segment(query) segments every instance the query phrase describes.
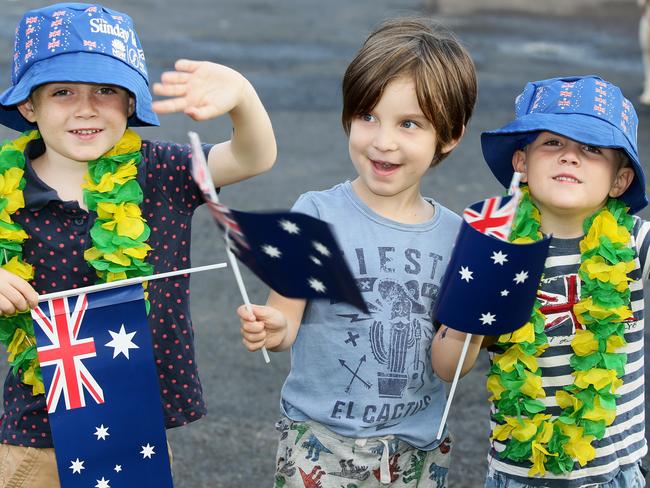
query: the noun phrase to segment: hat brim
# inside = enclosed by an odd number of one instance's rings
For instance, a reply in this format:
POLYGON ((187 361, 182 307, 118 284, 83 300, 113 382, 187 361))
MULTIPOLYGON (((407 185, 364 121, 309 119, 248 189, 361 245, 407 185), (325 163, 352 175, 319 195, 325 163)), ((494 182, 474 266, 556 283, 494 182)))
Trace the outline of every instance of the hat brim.
POLYGON ((35 128, 35 125, 23 118, 16 105, 26 100, 37 87, 47 83, 63 82, 94 83, 116 85, 128 90, 135 98, 135 111, 128 121, 129 126, 159 126, 158 116, 152 111, 152 99, 147 82, 144 77, 124 62, 98 52, 75 52, 61 54, 35 63, 25 72, 17 84, 13 85, 0 95, 0 123, 20 132, 35 128))
POLYGON ((518 118, 498 130, 485 132, 481 136, 482 149, 485 160, 498 181, 507 188, 513 175, 512 157, 515 151, 521 148, 526 135, 534 132, 547 131, 590 145, 624 150, 630 160, 635 176, 630 186, 620 197, 630 208, 631 213, 636 213, 648 204, 648 200, 645 189, 646 185, 644 173, 638 154, 628 139, 613 125, 606 124, 600 119, 584 114, 553 114, 533 113, 518 118))

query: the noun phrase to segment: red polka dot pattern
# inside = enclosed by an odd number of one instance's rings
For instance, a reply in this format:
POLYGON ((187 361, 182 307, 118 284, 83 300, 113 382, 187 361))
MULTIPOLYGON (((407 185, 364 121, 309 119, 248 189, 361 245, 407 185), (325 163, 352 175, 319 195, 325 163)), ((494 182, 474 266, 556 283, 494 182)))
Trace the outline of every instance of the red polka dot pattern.
MULTIPOLYGON (((15 220, 31 235, 24 245, 24 258, 36 268, 32 284, 39 294, 94 284, 96 276, 83 259, 83 253, 90 243, 90 232, 96 214, 86 212, 75 202, 62 202, 55 192, 37 177, 28 162, 26 169, 25 208, 14 214, 15 220)), ((191 219, 194 211, 202 202, 201 194, 190 176, 191 151, 188 145, 142 141, 143 158, 138 170, 138 180, 144 192, 143 214, 152 230, 149 242, 153 249, 148 258, 157 273, 190 267, 191 219)), ((206 411, 195 359, 194 335, 189 312, 189 275, 179 278, 151 281, 148 288, 151 305, 149 320, 167 428, 186 424, 202 417, 206 411)), ((31 396, 31 388, 19 382, 10 372, 4 383, 4 412, 0 420, 0 442, 24 446, 53 447, 43 395, 31 396)), ((28 148, 28 155, 32 159, 39 154, 28 148)))

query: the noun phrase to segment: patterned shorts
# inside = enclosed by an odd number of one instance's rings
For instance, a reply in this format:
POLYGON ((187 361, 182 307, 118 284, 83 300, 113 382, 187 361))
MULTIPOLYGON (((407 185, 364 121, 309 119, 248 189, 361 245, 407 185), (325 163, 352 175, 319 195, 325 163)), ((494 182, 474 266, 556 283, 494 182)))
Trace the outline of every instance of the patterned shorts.
POLYGON ((389 486, 394 487, 447 488, 446 480, 451 456, 451 441, 448 436, 436 449, 429 451, 420 450, 403 441, 390 436, 382 438, 354 439, 339 435, 314 422, 298 422, 283 418, 275 425, 280 434, 274 488, 365 488, 389 486))

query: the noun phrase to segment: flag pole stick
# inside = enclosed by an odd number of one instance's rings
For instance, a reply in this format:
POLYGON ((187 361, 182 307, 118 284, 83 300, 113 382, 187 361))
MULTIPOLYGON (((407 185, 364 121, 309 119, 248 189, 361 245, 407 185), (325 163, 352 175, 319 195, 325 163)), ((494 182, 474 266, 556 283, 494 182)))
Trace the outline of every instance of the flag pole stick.
MULTIPOLYGON (((226 252, 242 298, 248 313, 253 314, 252 306, 244 283, 240 271, 237 260, 230 249, 230 242, 226 231, 224 237, 226 244, 226 252)), ((193 158, 197 158, 205 168, 207 176, 212 184, 206 189, 212 202, 219 203, 219 199, 215 189, 209 171, 201 146, 199 137, 196 132, 190 131, 188 132, 193 154, 193 158)), ((262 353, 266 364, 270 363, 270 359, 266 347, 262 347, 262 353)))
POLYGON ((461 371, 472 336, 469 332, 466 336, 461 353, 447 401, 440 424, 436 439, 440 439, 442 436, 447 418, 455 391, 459 380, 461 371))
POLYGON ((62 298, 77 295, 121 287, 144 282, 181 275, 227 267, 227 263, 218 263, 209 265, 167 272, 141 277, 137 277, 105 283, 72 289, 40 295, 38 299, 39 302, 57 298, 62 298))

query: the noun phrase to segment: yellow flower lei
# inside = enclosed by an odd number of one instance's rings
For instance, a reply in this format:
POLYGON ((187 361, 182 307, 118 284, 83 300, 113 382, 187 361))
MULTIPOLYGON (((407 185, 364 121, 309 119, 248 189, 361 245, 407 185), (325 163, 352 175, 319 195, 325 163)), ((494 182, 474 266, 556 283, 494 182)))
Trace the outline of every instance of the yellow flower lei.
MULTIPOLYGON (((545 317, 540 311, 541 304, 537 298, 529 322, 513 333, 500 336, 497 345, 504 351, 494 357, 487 384, 496 408, 495 418, 498 422, 492 433, 492 439, 510 442, 498 456, 518 462, 531 462, 529 476, 544 476, 547 470, 559 474, 572 471, 576 460, 582 467, 595 457, 594 440, 603 438, 606 427, 612 424, 616 416, 616 390, 621 386, 627 354, 614 352, 626 344, 624 320, 633 316, 630 307, 629 273, 635 268, 635 253, 629 246, 633 220, 623 202, 610 198, 605 207, 584 222, 585 236, 580 243, 581 263, 578 273, 582 284, 580 301, 573 306, 578 320, 587 329, 577 331, 571 343, 573 353, 570 361, 575 382, 556 393, 557 404, 563 411, 554 420, 540 400, 546 396, 542 386, 541 370, 536 360, 548 347, 548 339, 544 331, 545 317)), ((528 188, 524 186, 522 201, 518 209, 510 241, 524 243, 541 239, 539 212, 530 198, 528 188)))
MULTIPOLYGON (((89 210, 97 212, 97 218, 90 232, 93 245, 83 253, 85 259, 96 271, 99 283, 151 274, 153 266, 143 261, 151 248, 146 242, 150 234, 150 230, 141 214, 139 205, 143 202, 143 193, 136 179, 137 165, 141 160, 141 138, 134 131, 127 129, 124 135, 112 149, 98 159, 88 162, 88 170, 83 187, 85 200, 89 210)), ((0 149, 0 254, 0 261, 3 268, 26 280, 33 279, 34 267, 23 260, 23 243, 30 236, 12 220, 12 215, 24 205, 23 189, 25 185, 24 172, 25 161, 24 152, 29 142, 40 137, 39 131, 27 131, 15 140, 5 142, 0 149)), ((15 374, 21 373, 21 380, 32 387, 32 395, 45 393, 37 353, 32 320, 29 312, 23 312, 10 316, 0 316, 0 341, 8 348, 8 360, 15 374)))

